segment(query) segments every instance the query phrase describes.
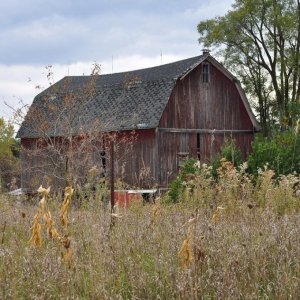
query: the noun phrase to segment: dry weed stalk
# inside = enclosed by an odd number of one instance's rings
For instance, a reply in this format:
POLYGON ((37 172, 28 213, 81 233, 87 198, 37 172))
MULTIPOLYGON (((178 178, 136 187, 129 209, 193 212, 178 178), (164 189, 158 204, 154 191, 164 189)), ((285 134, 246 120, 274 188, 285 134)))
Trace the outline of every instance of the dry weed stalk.
POLYGON ((70 205, 71 198, 73 194, 73 188, 69 186, 68 185, 65 189, 64 200, 61 207, 60 219, 63 226, 66 228, 68 224, 68 209, 70 205))
MULTIPOLYGON (((68 185, 65 189, 64 200, 62 204, 60 214, 60 218, 61 222, 65 229, 67 228, 68 224, 68 211, 73 193, 74 191, 72 187, 68 185)), ((65 248, 65 252, 63 254, 63 260, 68 266, 70 268, 73 257, 72 250, 70 246, 71 245, 71 241, 67 233, 64 237, 59 239, 61 243, 64 247, 65 248)))
POLYGON ((191 219, 186 223, 184 225, 188 224, 188 229, 186 237, 183 242, 180 250, 178 253, 181 263, 181 267, 184 269, 186 268, 192 263, 193 259, 193 252, 191 246, 191 241, 193 237, 193 231, 192 226, 195 222, 196 219, 194 218, 192 219, 191 219))
POLYGON ((63 254, 63 259, 64 263, 68 265, 68 267, 70 267, 73 260, 73 254, 72 250, 70 246, 71 246, 71 239, 66 235, 65 237, 61 239, 61 242, 65 249, 65 252, 63 254))
POLYGON ((214 224, 214 225, 218 224, 220 217, 220 211, 226 209, 222 207, 216 207, 218 208, 214 211, 213 215, 212 220, 214 224))
POLYGON ((157 204, 156 203, 152 210, 151 221, 151 225, 155 225, 157 222, 157 217, 159 213, 161 206, 159 201, 157 204))

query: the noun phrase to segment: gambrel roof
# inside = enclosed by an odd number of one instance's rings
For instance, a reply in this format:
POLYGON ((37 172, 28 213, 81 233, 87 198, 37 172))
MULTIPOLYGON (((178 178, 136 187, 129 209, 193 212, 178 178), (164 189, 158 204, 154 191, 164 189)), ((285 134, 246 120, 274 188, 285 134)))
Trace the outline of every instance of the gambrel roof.
MULTIPOLYGON (((157 127, 177 80, 184 76, 206 59, 210 61, 234 80, 237 81, 232 75, 208 54, 199 56, 155 67, 126 72, 103 75, 85 76, 69 76, 64 78, 36 96, 22 125, 17 134, 17 138, 30 138, 41 137, 41 132, 48 136, 78 135, 82 130, 115 131, 157 127)), ((247 99, 241 95, 254 127, 258 129, 259 127, 251 110, 247 99)))

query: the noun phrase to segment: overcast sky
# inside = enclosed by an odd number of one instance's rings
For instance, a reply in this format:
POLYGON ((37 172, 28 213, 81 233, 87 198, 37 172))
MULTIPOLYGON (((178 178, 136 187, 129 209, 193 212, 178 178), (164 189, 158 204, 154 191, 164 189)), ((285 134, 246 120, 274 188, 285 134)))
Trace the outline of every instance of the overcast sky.
POLYGON ((49 85, 46 80, 46 71, 45 66, 52 65, 55 81, 67 75, 75 75, 90 74, 93 62, 101 64, 101 73, 118 72, 153 66, 195 56, 201 54, 201 47, 198 43, 197 23, 202 20, 223 15, 228 11, 234 1, 230 0, 131 0, 4 0, 0 0, 0 115, 9 118, 13 113, 4 105, 4 101, 17 108, 20 99, 29 104, 40 90, 34 88, 38 85, 45 88, 49 85))

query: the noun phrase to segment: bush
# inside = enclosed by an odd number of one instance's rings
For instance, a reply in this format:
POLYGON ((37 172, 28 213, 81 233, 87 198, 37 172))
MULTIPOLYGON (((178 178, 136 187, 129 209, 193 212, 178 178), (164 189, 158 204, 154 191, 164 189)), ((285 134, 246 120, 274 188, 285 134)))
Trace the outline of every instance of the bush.
POLYGON ((172 182, 170 186, 170 190, 168 194, 168 197, 167 202, 176 203, 184 190, 185 186, 184 187, 184 182, 186 179, 187 175, 191 174, 195 174, 197 170, 196 164, 197 160, 193 159, 188 159, 180 171, 176 179, 172 182))
POLYGON ((232 140, 226 140, 222 147, 221 146, 221 151, 214 159, 211 164, 212 166, 212 175, 215 179, 217 176, 217 169, 221 167, 221 162, 219 161, 223 158, 230 162, 236 167, 240 165, 243 162, 241 150, 236 146, 235 140, 231 139, 232 140))
POLYGON ((263 169, 265 165, 266 166, 271 169, 275 171, 277 177, 282 174, 286 175, 290 173, 295 172, 300 173, 300 139, 298 135, 294 132, 290 131, 284 132, 277 132, 274 136, 270 138, 257 135, 252 145, 252 152, 248 159, 248 166, 249 164, 248 172, 255 174, 257 174, 259 168, 263 169))

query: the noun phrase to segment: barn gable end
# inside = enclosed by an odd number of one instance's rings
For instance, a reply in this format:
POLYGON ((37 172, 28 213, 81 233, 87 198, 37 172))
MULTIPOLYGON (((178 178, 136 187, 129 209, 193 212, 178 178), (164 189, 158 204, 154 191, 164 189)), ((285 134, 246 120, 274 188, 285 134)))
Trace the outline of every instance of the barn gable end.
POLYGON ((251 110, 247 100, 241 90, 236 78, 232 75, 211 57, 209 57, 198 64, 177 80, 177 82, 172 92, 168 103, 163 113, 158 126, 159 136, 159 152, 162 153, 159 161, 161 174, 160 175, 162 186, 168 186, 168 180, 174 178, 183 162, 188 157, 198 158, 202 163, 208 163, 220 150, 222 145, 226 139, 234 139, 237 145, 242 151, 244 158, 246 158, 251 148, 251 144, 255 132, 259 130, 260 128, 251 110), (209 71, 208 78, 204 78, 203 70, 207 72, 207 65, 209 71))

